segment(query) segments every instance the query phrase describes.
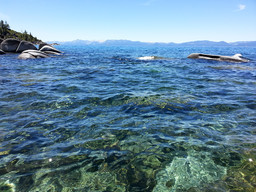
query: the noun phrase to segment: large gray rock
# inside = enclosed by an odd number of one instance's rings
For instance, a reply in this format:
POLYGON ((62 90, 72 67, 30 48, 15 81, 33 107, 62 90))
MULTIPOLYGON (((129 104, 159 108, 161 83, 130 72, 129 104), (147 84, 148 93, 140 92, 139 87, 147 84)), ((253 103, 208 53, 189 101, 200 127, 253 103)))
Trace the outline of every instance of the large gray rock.
POLYGON ((44 53, 52 55, 60 55, 62 54, 57 52, 51 51, 44 51, 44 53))
POLYGON ((5 53, 4 51, 0 49, 0 55, 2 54, 6 54, 5 53))
POLYGON ((16 50, 18 47, 20 43, 20 41, 15 39, 7 38, 9 39, 4 40, 1 44, 0 49, 1 49, 5 52, 16 52, 16 50))
POLYGON ((31 54, 37 58, 44 58, 51 57, 49 55, 41 51, 37 50, 25 50, 27 51, 23 51, 23 53, 27 53, 31 54))
POLYGON ((243 58, 241 54, 236 54, 232 56, 213 55, 207 54, 195 53, 193 53, 189 55, 188 58, 194 59, 198 59, 215 60, 219 61, 234 62, 249 62, 249 60, 245 58, 243 58))
POLYGON ((29 53, 22 53, 17 57, 20 59, 32 59, 37 58, 35 57, 29 53))
POLYGON ((41 51, 35 50, 27 50, 25 51, 24 51, 20 54, 18 58, 20 59, 24 59, 39 58, 47 58, 50 56, 45 53, 41 51))
POLYGON ((25 41, 21 41, 16 51, 16 52, 20 53, 26 50, 37 50, 37 48, 30 42, 25 41))
POLYGON ((51 46, 49 44, 45 43, 40 43, 39 46, 38 50, 39 48, 39 50, 46 45, 51 46))
POLYGON ((50 51, 59 53, 63 53, 62 52, 58 50, 51 46, 47 45, 43 46, 40 50, 41 51, 50 51))

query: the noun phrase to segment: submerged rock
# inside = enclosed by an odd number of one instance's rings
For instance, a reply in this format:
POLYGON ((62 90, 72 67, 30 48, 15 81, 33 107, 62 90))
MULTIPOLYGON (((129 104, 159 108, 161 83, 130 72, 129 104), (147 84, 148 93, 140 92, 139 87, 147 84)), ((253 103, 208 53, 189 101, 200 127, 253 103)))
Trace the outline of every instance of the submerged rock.
POLYGON ((157 184, 152 192, 162 192, 183 191, 188 190, 191 188, 199 188, 206 184, 212 183, 217 181, 221 179, 222 177, 226 175, 226 168, 218 165, 211 159, 209 154, 205 152, 205 153, 201 152, 201 153, 194 151, 189 151, 187 157, 175 157, 171 163, 163 170, 158 173, 156 178, 157 180, 157 184))
POLYGON ((20 53, 26 50, 37 50, 37 48, 30 42, 25 41, 21 41, 16 51, 16 52, 20 53))
POLYGON ((20 41, 15 39, 7 38, 9 39, 4 40, 1 44, 0 49, 1 49, 5 52, 16 52, 17 49, 20 44, 20 41))
POLYGON ((237 65, 225 65, 215 66, 211 66, 211 68, 219 70, 242 70, 251 71, 256 70, 256 67, 254 67, 243 65, 239 65, 235 64, 237 65))
POLYGON ((168 58, 156 56, 144 56, 142 57, 138 57, 139 60, 163 60, 168 58))
POLYGON ((0 180, 0 191, 9 192, 15 192, 15 185, 14 184, 9 182, 9 180, 5 181, 7 182, 1 182, 0 180))

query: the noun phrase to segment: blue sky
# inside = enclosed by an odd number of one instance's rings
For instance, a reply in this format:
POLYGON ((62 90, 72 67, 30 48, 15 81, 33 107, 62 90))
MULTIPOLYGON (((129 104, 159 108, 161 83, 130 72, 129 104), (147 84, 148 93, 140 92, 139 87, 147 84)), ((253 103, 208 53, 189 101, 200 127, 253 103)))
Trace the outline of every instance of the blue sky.
POLYGON ((68 41, 78 39, 103 41, 109 39, 123 39, 148 42, 183 42, 199 40, 225 41, 229 42, 240 41, 249 41, 256 40, 256 0, 72 0, 0 0, 0 19, 6 20, 12 28, 18 31, 22 31, 26 30, 44 41, 68 41))

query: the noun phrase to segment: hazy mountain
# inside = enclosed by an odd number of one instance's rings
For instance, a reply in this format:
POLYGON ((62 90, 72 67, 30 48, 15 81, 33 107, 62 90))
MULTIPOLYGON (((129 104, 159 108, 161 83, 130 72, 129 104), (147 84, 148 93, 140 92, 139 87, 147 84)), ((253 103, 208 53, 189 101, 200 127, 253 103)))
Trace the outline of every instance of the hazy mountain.
POLYGON ((188 46, 201 47, 205 47, 232 46, 254 47, 256 47, 256 41, 243 41, 228 43, 224 41, 217 42, 204 40, 202 41, 196 41, 180 43, 163 43, 159 42, 153 43, 125 40, 107 40, 102 42, 98 41, 79 40, 78 38, 78 40, 62 42, 58 42, 52 41, 47 43, 57 43, 63 45, 72 45, 99 46, 132 46, 137 47, 142 46, 157 47, 155 46, 164 47, 169 47, 176 46, 184 47, 188 46))
POLYGON ((248 46, 255 47, 256 45, 256 41, 240 41, 238 42, 229 43, 233 46, 248 46))
POLYGON ((204 40, 205 41, 197 41, 187 42, 179 44, 179 45, 186 46, 201 46, 199 47, 204 46, 209 46, 213 47, 218 46, 230 46, 230 44, 224 41, 217 42, 204 40))

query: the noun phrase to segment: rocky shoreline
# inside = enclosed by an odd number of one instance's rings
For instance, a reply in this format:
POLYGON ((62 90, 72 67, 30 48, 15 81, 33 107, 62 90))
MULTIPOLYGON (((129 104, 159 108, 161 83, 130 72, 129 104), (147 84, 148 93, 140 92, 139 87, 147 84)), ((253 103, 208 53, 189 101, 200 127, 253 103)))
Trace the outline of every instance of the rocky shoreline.
POLYGON ((19 53, 18 59, 28 59, 43 58, 47 58, 52 56, 53 55, 60 55, 63 53, 52 46, 46 43, 40 43, 38 49, 33 43, 26 41, 22 40, 22 41, 16 39, 10 38, 4 40, 2 39, 0 39, 0 55, 8 53, 19 53))

